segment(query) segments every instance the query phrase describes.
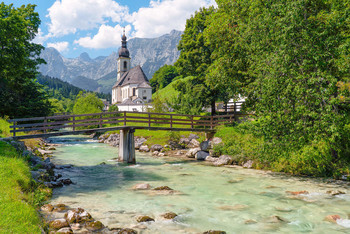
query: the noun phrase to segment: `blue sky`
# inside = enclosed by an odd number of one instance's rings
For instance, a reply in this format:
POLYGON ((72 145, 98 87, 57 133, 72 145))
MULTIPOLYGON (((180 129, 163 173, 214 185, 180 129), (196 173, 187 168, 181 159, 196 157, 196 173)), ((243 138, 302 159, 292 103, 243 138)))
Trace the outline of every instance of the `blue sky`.
POLYGON ((108 55, 120 47, 120 38, 124 27, 125 27, 128 38, 140 37, 145 38, 154 38, 169 33, 172 29, 180 30, 184 30, 186 21, 197 10, 201 7, 206 7, 215 4, 215 0, 105 0, 18 0, 14 1, 4 0, 5 4, 13 3, 15 7, 30 3, 37 5, 36 10, 39 14, 42 21, 39 32, 34 41, 48 47, 53 47, 60 51, 65 57, 73 58, 79 56, 82 52, 86 52, 93 58, 103 55, 104 56, 108 55))

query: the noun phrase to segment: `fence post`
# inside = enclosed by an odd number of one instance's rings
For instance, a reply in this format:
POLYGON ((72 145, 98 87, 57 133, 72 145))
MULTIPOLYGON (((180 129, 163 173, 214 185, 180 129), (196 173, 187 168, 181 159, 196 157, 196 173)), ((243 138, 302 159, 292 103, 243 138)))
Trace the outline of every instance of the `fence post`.
POLYGON ((100 114, 99 125, 100 128, 102 128, 102 114, 100 114))
POLYGON ((124 126, 126 126, 126 111, 124 111, 124 126))
POLYGON ((171 114, 170 117, 170 128, 173 128, 173 118, 171 114))
POLYGON ((210 129, 213 129, 214 124, 213 120, 214 122, 213 116, 211 116, 211 122, 210 126, 211 124, 210 129))
POLYGON ((44 133, 47 133, 47 128, 46 130, 47 124, 47 119, 48 118, 44 117, 44 133))
MULTIPOLYGON (((17 136, 16 135, 16 128, 14 127, 13 130, 13 137, 17 136)), ((18 122, 13 122, 13 124, 14 126, 18 124, 16 123, 18 122)))
POLYGON ((75 116, 73 116, 73 131, 75 131, 75 116))
POLYGON ((193 129, 194 128, 193 123, 193 115, 191 115, 191 128, 193 129))
POLYGON ((151 114, 148 114, 148 127, 151 127, 151 114))
POLYGON ((235 101, 234 104, 234 119, 236 123, 237 121, 238 120, 236 116, 237 110, 236 111, 237 106, 235 101))

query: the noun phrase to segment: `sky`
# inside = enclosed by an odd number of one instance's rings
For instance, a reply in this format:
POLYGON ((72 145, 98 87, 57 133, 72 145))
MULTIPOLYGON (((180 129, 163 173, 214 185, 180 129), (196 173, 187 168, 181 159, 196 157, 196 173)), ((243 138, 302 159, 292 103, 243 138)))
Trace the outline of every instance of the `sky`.
POLYGON ((6 4, 14 4, 14 8, 22 5, 33 4, 37 5, 36 10, 39 14, 41 21, 41 25, 34 42, 41 44, 46 47, 53 47, 66 57, 71 58, 78 57, 81 53, 86 52, 93 58, 100 56, 107 56, 120 47, 121 41, 124 26, 128 39, 137 37, 144 38, 154 38, 169 33, 174 29, 183 31, 185 29, 186 19, 190 18, 200 7, 216 6, 215 0, 11 0, 2 0, 6 4))

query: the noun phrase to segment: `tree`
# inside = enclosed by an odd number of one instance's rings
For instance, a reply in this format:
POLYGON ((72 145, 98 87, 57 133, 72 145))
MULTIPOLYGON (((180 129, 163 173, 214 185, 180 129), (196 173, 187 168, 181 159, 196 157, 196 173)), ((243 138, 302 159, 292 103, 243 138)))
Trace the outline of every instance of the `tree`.
POLYGON ((227 103, 230 99, 236 97, 237 99, 240 95, 244 95, 244 87, 251 82, 251 77, 247 75, 248 59, 247 47, 250 44, 242 43, 240 34, 240 30, 237 19, 230 5, 231 1, 225 1, 226 6, 222 1, 218 1, 219 5, 218 9, 207 18, 207 26, 204 31, 204 36, 207 44, 210 44, 213 49, 211 56, 212 62, 206 70, 206 85, 217 92, 218 99, 227 103))
POLYGON ((76 114, 82 114, 99 113, 103 111, 104 104, 103 104, 102 100, 101 100, 97 97, 95 93, 86 93, 80 92, 77 97, 77 99, 73 108, 73 113, 76 114))
POLYGON ((152 87, 152 92, 154 93, 160 89, 164 88, 174 80, 174 78, 178 77, 180 75, 179 74, 176 67, 172 65, 168 65, 166 64, 157 70, 150 81, 150 83, 152 87))
MULTIPOLYGON (((219 90, 212 89, 206 85, 206 81, 205 79, 208 67, 210 66, 212 62, 211 55, 213 51, 213 47, 209 44, 206 43, 204 36, 204 32, 207 26, 207 20, 215 11, 214 7, 210 7, 208 8, 202 8, 186 22, 186 28, 183 34, 180 42, 178 48, 181 52, 179 58, 175 64, 179 72, 183 77, 192 76, 197 78, 192 79, 194 88, 181 89, 179 85, 177 91, 180 91, 180 96, 178 100, 182 102, 178 105, 186 105, 190 103, 197 105, 190 109, 200 111, 205 107, 211 105, 213 115, 215 112, 215 102, 218 98, 219 90), (191 100, 194 97, 201 97, 195 101, 191 100)), ((179 108, 183 111, 188 108, 179 108)))
POLYGON ((0 4, 0 93, 0 116, 7 115, 11 117, 30 117, 50 114, 50 103, 46 95, 41 86, 34 81, 37 74, 37 66, 45 61, 39 58, 40 53, 43 48, 42 46, 31 42, 37 33, 40 22, 39 15, 35 11, 35 5, 28 4, 19 8, 15 8, 11 5, 6 5, 3 3, 0 4))
POLYGON ((234 22, 238 29, 237 37, 248 58, 247 73, 252 81, 245 89, 251 109, 255 112, 259 121, 258 132, 272 148, 281 146, 287 149, 299 149, 314 142, 326 142, 331 152, 333 164, 349 153, 349 132, 345 127, 349 120, 349 104, 341 101, 340 94, 345 91, 345 84, 350 74, 349 54, 350 50, 350 7, 348 2, 334 0, 324 1, 314 0, 260 1, 240 0, 236 1, 218 0, 218 6, 234 18, 234 22))

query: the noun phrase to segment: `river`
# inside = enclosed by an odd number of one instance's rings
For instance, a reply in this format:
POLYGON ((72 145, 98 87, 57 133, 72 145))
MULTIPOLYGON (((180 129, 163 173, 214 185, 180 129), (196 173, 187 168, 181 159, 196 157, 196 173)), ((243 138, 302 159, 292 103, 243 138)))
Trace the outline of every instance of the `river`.
POLYGON ((52 138, 53 143, 61 144, 54 153, 52 160, 55 164, 72 164, 74 167, 60 171, 63 176, 71 179, 74 184, 53 190, 52 204, 63 203, 73 208, 81 207, 87 210, 95 218, 111 228, 116 227, 128 227, 133 228, 143 233, 199 233, 209 230, 222 230, 228 233, 296 233, 300 232, 319 233, 350 233, 350 222, 347 217, 350 213, 350 191, 349 186, 322 182, 321 180, 295 177, 249 169, 206 166, 199 162, 183 161, 172 158, 155 158, 148 154, 136 153, 137 165, 128 165, 117 163, 114 159, 118 154, 118 149, 105 144, 100 144, 88 138, 80 136, 69 136, 52 138), (135 191, 130 188, 139 183, 149 183, 152 187, 167 186, 179 192, 171 195, 161 195, 151 191, 135 191), (136 222, 137 215, 147 215, 155 218, 155 222, 140 224, 136 222), (336 224, 324 221, 325 216, 337 214, 344 218, 336 224), (179 215, 172 221, 162 219, 160 215, 167 212, 174 212, 179 215), (309 194, 292 195, 285 191, 302 191, 307 190, 309 194), (339 190, 346 193, 333 196, 326 192, 339 190))

